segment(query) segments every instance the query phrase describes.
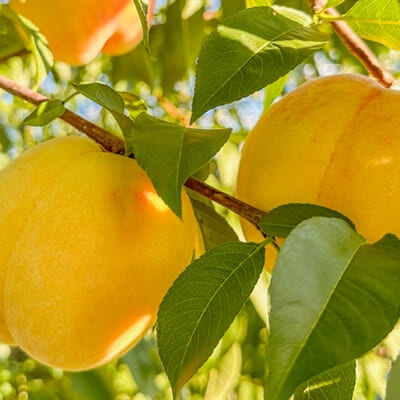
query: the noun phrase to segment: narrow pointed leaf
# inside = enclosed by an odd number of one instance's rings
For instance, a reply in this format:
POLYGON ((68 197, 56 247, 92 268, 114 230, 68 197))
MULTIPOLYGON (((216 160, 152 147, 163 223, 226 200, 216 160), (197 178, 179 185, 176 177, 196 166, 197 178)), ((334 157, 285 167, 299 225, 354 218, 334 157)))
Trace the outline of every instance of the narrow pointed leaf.
POLYGON ((387 385, 386 396, 386 400, 397 400, 399 399, 400 389, 400 357, 398 357, 396 361, 392 364, 392 367, 389 374, 389 377, 387 385))
POLYGON ((346 217, 337 211, 324 207, 316 205, 303 203, 293 203, 291 204, 286 204, 278 207, 265 214, 261 219, 258 224, 259 227, 262 231, 265 234, 284 238, 288 236, 293 229, 299 224, 305 220, 316 216, 337 218, 342 219, 350 225, 355 230, 354 224, 346 217))
POLYGON ((55 119, 59 117, 64 113, 65 109, 61 101, 59 100, 52 100, 46 101, 41 103, 33 112, 24 119, 23 124, 33 126, 44 126, 46 125, 55 119))
POLYGON ((326 43, 329 36, 310 26, 307 26, 300 22, 304 17, 294 10, 274 9, 270 7, 254 7, 240 11, 232 16, 214 32, 209 36, 200 53, 197 70, 195 91, 192 108, 192 121, 196 120, 206 111, 220 105, 229 103, 247 96, 273 82, 285 75, 307 57, 326 43))
POLYGON ((375 346, 392 330, 400 314, 400 242, 394 235, 387 235, 379 241, 370 245, 343 220, 333 218, 315 217, 303 222, 291 232, 281 249, 272 278, 271 287, 271 302, 269 356, 268 361, 269 374, 264 397, 269 400, 287 400, 299 384, 324 371, 359 357, 375 346))
POLYGON ((160 306, 158 315, 157 330, 159 353, 165 370, 171 383, 175 398, 185 383, 209 357, 212 351, 248 298, 262 271, 264 262, 264 243, 259 244, 251 243, 228 243, 215 248, 193 262, 178 278, 168 292, 160 306))
POLYGON ((353 6, 345 15, 346 19, 353 29, 362 37, 366 39, 378 42, 390 48, 400 50, 400 4, 398 0, 358 0, 353 6))
POLYGON ((35 78, 36 86, 44 79, 52 68, 54 61, 52 53, 48 46, 46 38, 32 22, 26 18, 17 14, 8 5, 4 4, 1 7, 1 13, 10 20, 14 22, 23 33, 28 36, 28 43, 26 43, 27 48, 33 53, 36 66, 35 78))
MULTIPOLYGON (((147 19, 148 7, 143 1, 139 0, 133 0, 133 2, 135 6, 138 13, 142 28, 143 34, 143 43, 145 47, 148 51, 150 50, 149 45, 149 32, 147 19)), ((155 0, 151 0, 149 1, 153 1, 155 0)))
POLYGON ((284 75, 284 76, 280 78, 266 87, 265 91, 264 104, 264 113, 282 93, 284 89, 286 82, 288 78, 288 75, 284 75))
POLYGON ((355 361, 351 361, 345 364, 337 366, 314 377, 305 383, 300 385, 296 390, 293 400, 325 400, 329 399, 342 400, 352 400, 355 386, 356 374, 356 366, 355 361))
POLYGON ((216 129, 212 130, 187 128, 183 126, 161 120, 142 113, 136 118, 134 134, 125 137, 127 142, 128 152, 132 152, 140 166, 147 172, 157 192, 171 209, 180 217, 181 213, 181 193, 183 185, 188 177, 205 165, 218 151, 228 139, 230 134, 230 129, 216 129))

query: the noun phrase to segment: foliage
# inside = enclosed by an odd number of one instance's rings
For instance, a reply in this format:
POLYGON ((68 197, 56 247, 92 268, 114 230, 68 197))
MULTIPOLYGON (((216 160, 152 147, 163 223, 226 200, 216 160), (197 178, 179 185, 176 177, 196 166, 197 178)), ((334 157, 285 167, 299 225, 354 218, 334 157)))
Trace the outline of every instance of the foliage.
MULTIPOLYGON (((392 363, 400 349, 397 322, 400 316, 400 243, 390 232, 375 244, 367 243, 348 218, 334 210, 307 204, 287 204, 266 213, 258 224, 266 237, 262 244, 239 243, 243 236, 237 214, 189 191, 207 252, 191 263, 170 289, 160 306, 156 331, 151 331, 132 349, 119 359, 95 370, 78 373, 70 373, 47 367, 31 359, 21 349, 0 345, 0 394, 5 399, 23 399, 26 392, 30 399, 202 399, 210 400, 227 398, 279 400, 296 399, 373 399, 383 395, 388 375, 387 400, 397 398, 400 361, 392 363), (281 249, 270 286, 262 271, 265 243, 276 243, 274 236, 287 238, 281 249)), ((399 77, 400 15, 398 0, 331 0, 314 16, 307 0, 224 0, 220 2, 200 0, 156 1, 156 15, 143 43, 129 53, 114 57, 100 55, 87 65, 75 68, 53 60, 45 38, 30 21, 14 13, 5 0, 0 3, 0 73, 26 87, 37 88, 52 99, 35 108, 4 92, 0 92, 0 166, 5 165, 25 150, 53 137, 79 133, 58 119, 66 109, 76 112, 125 140, 128 156, 134 156, 151 178, 158 193, 177 215, 181 215, 180 192, 187 178, 192 176, 233 195, 242 142, 261 114, 283 94, 312 78, 339 72, 365 73, 364 67, 346 48, 328 24, 332 17, 325 12, 328 7, 337 7, 342 15, 332 19, 344 20, 371 45, 378 58, 395 77, 399 77)), ((146 27, 146 2, 134 0, 140 13, 142 25, 146 27)))

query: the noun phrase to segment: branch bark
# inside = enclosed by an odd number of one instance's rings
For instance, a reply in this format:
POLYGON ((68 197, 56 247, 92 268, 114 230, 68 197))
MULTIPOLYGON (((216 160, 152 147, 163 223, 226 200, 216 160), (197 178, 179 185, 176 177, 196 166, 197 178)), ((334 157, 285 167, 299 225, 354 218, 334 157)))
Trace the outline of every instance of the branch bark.
MULTIPOLYGON (((256 226, 259 221, 265 212, 254 207, 234 197, 220 191, 200 181, 190 177, 186 182, 185 186, 196 192, 229 209, 256 226)), ((124 141, 106 130, 90 122, 67 109, 60 118, 100 144, 107 151, 119 154, 125 154, 125 146, 124 141)), ((15 82, 5 77, 0 75, 0 88, 15 96, 20 98, 36 106, 45 101, 50 99, 30 89, 23 87, 15 82)))
MULTIPOLYGON (((392 86, 395 80, 393 76, 382 66, 374 54, 367 45, 349 25, 344 21, 329 21, 337 34, 349 50, 365 67, 368 71, 379 83, 388 88, 392 86)), ((314 0, 313 7, 314 12, 318 12, 322 10, 328 0, 314 0)), ((335 18, 341 15, 333 8, 328 8, 324 13, 335 18)))

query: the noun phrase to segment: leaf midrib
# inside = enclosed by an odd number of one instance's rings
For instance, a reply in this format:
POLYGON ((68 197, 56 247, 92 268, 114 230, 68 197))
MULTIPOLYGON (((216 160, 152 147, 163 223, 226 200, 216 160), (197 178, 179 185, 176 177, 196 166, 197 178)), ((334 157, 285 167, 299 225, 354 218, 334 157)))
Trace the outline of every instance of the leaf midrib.
POLYGON ((349 259, 345 267, 339 276, 327 299, 314 323, 310 329, 307 335, 292 358, 291 362, 286 370, 287 371, 284 375, 280 381, 282 382, 278 387, 275 393, 280 394, 280 389, 284 386, 292 368, 301 353, 305 347, 311 335, 316 327, 329 304, 332 297, 336 290, 338 286, 341 282, 344 275, 347 271, 359 249, 367 243, 365 239, 364 241, 357 246, 352 255, 349 259))
POLYGON ((300 28, 292 28, 288 30, 279 34, 275 37, 269 40, 243 62, 234 73, 233 73, 210 95, 208 97, 204 103, 205 104, 206 104, 220 92, 233 78, 235 76, 250 62, 250 60, 259 55, 266 47, 270 46, 273 42, 278 40, 280 39, 285 35, 291 32, 293 32, 299 29, 300 28))
POLYGON ((199 325, 203 318, 210 305, 229 279, 230 279, 244 263, 258 252, 260 248, 265 247, 265 241, 264 241, 241 262, 239 264, 223 281, 222 283, 211 297, 204 308, 197 322, 196 323, 188 342, 188 345, 186 346, 184 354, 178 370, 180 374, 183 368, 182 368, 186 360, 187 354, 191 344, 193 338, 198 329, 199 325))

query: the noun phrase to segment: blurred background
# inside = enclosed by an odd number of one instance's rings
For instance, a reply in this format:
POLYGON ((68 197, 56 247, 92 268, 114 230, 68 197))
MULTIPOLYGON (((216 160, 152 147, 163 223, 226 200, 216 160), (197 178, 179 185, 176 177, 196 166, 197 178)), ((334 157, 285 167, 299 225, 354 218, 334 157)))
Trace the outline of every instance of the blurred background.
MULTIPOLYGON (((123 56, 113 57, 100 55, 84 67, 74 67, 58 62, 43 81, 36 82, 36 68, 33 55, 24 49, 23 43, 15 43, 11 53, 7 31, 14 28, 0 14, 0 73, 24 86, 33 88, 52 98, 65 99, 74 91, 70 83, 101 81, 121 91, 129 92, 141 98, 151 115, 182 124, 188 124, 195 81, 195 62, 203 41, 218 23, 246 6, 246 0, 157 0, 150 36, 150 53, 141 45, 123 56)), ((121 358, 98 369, 80 373, 69 373, 46 367, 31 359, 19 349, 0 344, 0 399, 37 400, 67 399, 102 400, 123 400, 172 399, 167 378, 163 372, 157 352, 154 332, 150 331, 135 347, 121 358)), ((267 340, 266 311, 266 289, 269 277, 265 275, 251 299, 234 322, 208 361, 183 389, 179 399, 233 400, 263 399, 263 381, 267 340)), ((229 127, 233 129, 230 140, 216 157, 203 177, 209 184, 234 195, 237 170, 242 142, 265 110, 283 94, 316 77, 344 72, 366 73, 361 64, 350 54, 334 34, 333 39, 323 50, 316 53, 282 80, 280 90, 267 88, 231 105, 220 107, 207 113, 197 121, 197 126, 205 128, 229 127)), ((30 105, 0 90, 0 168, 27 149, 50 138, 79 133, 59 119, 43 128, 24 126, 22 122, 32 109, 30 105)), ((400 329, 396 329, 387 340, 358 362, 356 400, 376 400, 384 397, 387 372, 400 347, 400 329)), ((66 107, 120 136, 119 129, 111 115, 83 96, 74 96, 66 107)), ((400 73, 400 53, 374 43, 369 44, 385 67, 397 78, 400 73)), ((298 8, 311 16, 308 0, 276 0, 274 4, 298 8)), ((221 207, 215 208, 228 222, 242 239, 237 216, 221 207)), ((341 12, 347 10, 355 1, 348 0, 340 7, 341 12)), ((8 0, 0 0, 3 5, 8 0)))

